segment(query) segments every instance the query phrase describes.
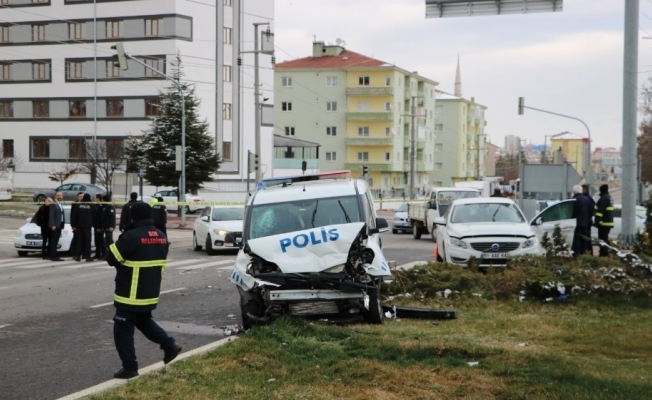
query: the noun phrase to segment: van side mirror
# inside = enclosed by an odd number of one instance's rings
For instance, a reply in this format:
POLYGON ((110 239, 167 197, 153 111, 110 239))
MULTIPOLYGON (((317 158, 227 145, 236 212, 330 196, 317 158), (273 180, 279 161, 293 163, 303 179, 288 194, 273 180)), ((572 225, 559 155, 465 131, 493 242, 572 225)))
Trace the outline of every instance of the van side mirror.
POLYGON ((387 220, 384 218, 376 218, 376 227, 370 229, 370 234, 374 234, 388 231, 389 226, 387 220))
POLYGON ((541 225, 542 223, 542 218, 541 217, 537 218, 534 222, 534 225, 541 225))
POLYGON ((430 209, 436 210, 437 209, 436 204, 436 202, 429 202, 431 201, 427 202, 427 208, 430 209))

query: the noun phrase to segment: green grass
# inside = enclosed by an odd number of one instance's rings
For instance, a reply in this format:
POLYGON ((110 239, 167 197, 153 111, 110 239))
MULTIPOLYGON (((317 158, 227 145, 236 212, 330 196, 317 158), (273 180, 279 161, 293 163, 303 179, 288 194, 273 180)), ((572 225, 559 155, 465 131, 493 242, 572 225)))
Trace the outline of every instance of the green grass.
MULTIPOLYGON (((94 397, 100 399, 427 399, 454 398, 493 399, 648 399, 652 389, 652 299, 637 292, 636 296, 601 292, 585 293, 565 301, 543 301, 533 296, 520 303, 510 292, 522 288, 512 284, 512 274, 522 275, 518 267, 484 275, 460 269, 457 277, 453 270, 441 265, 430 265, 420 274, 412 270, 410 282, 405 274, 403 286, 392 285, 393 290, 419 287, 421 291, 403 302, 407 305, 457 310, 459 319, 444 321, 412 320, 388 320, 382 325, 359 324, 342 326, 326 325, 298 319, 284 318, 269 326, 254 328, 236 340, 205 355, 172 364, 167 369, 133 381, 124 386, 94 397), (424 277, 439 274, 448 276, 448 285, 458 284, 452 290, 467 288, 446 299, 421 294, 428 292, 424 277), (498 290, 497 280, 503 281, 508 289, 498 290), (471 291, 480 291, 484 297, 471 296, 471 291), (470 367, 469 361, 478 361, 478 366, 470 367)), ((579 265, 592 264, 580 261, 564 266, 570 275, 582 275, 579 265)), ((600 269, 605 261, 599 259, 598 265, 586 267, 600 269)), ((632 279, 649 282, 650 275, 632 279)), ((533 275, 545 275, 546 265, 533 275)))

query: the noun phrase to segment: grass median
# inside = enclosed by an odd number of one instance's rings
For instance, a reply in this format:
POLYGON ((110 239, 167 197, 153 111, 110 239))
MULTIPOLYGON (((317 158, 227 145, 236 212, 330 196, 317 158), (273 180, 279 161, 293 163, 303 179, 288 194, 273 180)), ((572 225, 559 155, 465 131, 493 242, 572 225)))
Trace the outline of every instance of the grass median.
POLYGON ((652 390, 652 307, 649 272, 621 266, 614 260, 600 260, 584 257, 559 271, 560 265, 524 259, 523 264, 483 274, 472 270, 443 264, 432 264, 399 274, 396 282, 385 290, 386 302, 411 306, 457 310, 458 319, 445 321, 389 319, 382 325, 359 324, 339 326, 290 318, 279 319, 274 324, 249 330, 241 338, 202 356, 172 364, 166 369, 130 382, 124 386, 94 397, 100 399, 408 399, 470 398, 485 399, 563 398, 582 399, 648 399, 652 390), (621 281, 634 281, 622 291, 623 283, 612 284, 613 268, 622 268, 621 281), (569 289, 565 295, 558 291, 563 280, 569 289), (550 286, 549 272, 558 282, 550 286), (441 295, 446 288, 451 295, 441 295))

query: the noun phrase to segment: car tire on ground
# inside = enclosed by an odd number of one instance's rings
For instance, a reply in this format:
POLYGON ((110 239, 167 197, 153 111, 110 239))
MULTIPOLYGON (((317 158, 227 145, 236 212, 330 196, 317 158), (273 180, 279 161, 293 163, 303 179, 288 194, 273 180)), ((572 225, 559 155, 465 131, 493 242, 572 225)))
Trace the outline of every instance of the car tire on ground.
POLYGON ((431 237, 434 243, 436 243, 436 227, 433 223, 433 225, 430 232, 431 232, 431 237))
POLYGON ((366 321, 373 324, 382 324, 384 320, 384 314, 380 297, 380 278, 375 283, 375 285, 378 289, 376 295, 369 295, 369 309, 364 311, 366 321))
MULTIPOLYGON (((438 251, 436 259, 436 261, 442 263, 440 262, 444 262, 444 259, 439 251, 438 251)), ((436 246, 438 246, 438 245, 435 241, 436 246)))
POLYGON ((240 306, 242 318, 242 327, 246 330, 258 325, 258 322, 253 320, 246 315, 250 314, 256 317, 261 317, 262 315, 261 304, 257 300, 252 297, 248 295, 244 295, 240 292, 240 306))
POLYGON ((198 244, 197 238, 195 233, 193 231, 193 250, 196 251, 200 251, 202 250, 202 246, 198 244))
POLYGON ((216 254, 215 250, 212 247, 211 241, 210 234, 208 234, 206 240, 205 244, 206 246, 206 252, 208 255, 212 255, 216 254))
POLYGON ((46 198, 46 196, 42 194, 41 194, 36 197, 36 202, 44 202, 46 198))
POLYGON ((419 223, 415 222, 412 227, 413 238, 416 240, 420 239, 421 237, 421 231, 419 225, 419 223))
POLYGON ((392 229, 392 234, 397 234, 398 232, 398 230, 396 229, 392 229))
POLYGON ((183 206, 185 207, 185 214, 189 214, 191 213, 190 210, 189 206, 185 205, 187 206, 183 206))
POLYGON ((27 251, 17 251, 19 257, 25 257, 29 254, 28 253, 27 251))

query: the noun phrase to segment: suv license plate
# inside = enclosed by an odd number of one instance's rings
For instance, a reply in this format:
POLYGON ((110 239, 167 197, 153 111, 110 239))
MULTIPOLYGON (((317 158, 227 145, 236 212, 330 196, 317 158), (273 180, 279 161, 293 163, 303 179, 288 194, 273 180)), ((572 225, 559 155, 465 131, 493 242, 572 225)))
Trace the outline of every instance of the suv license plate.
POLYGON ((481 256, 482 259, 503 259, 507 258, 507 253, 482 253, 481 256))

